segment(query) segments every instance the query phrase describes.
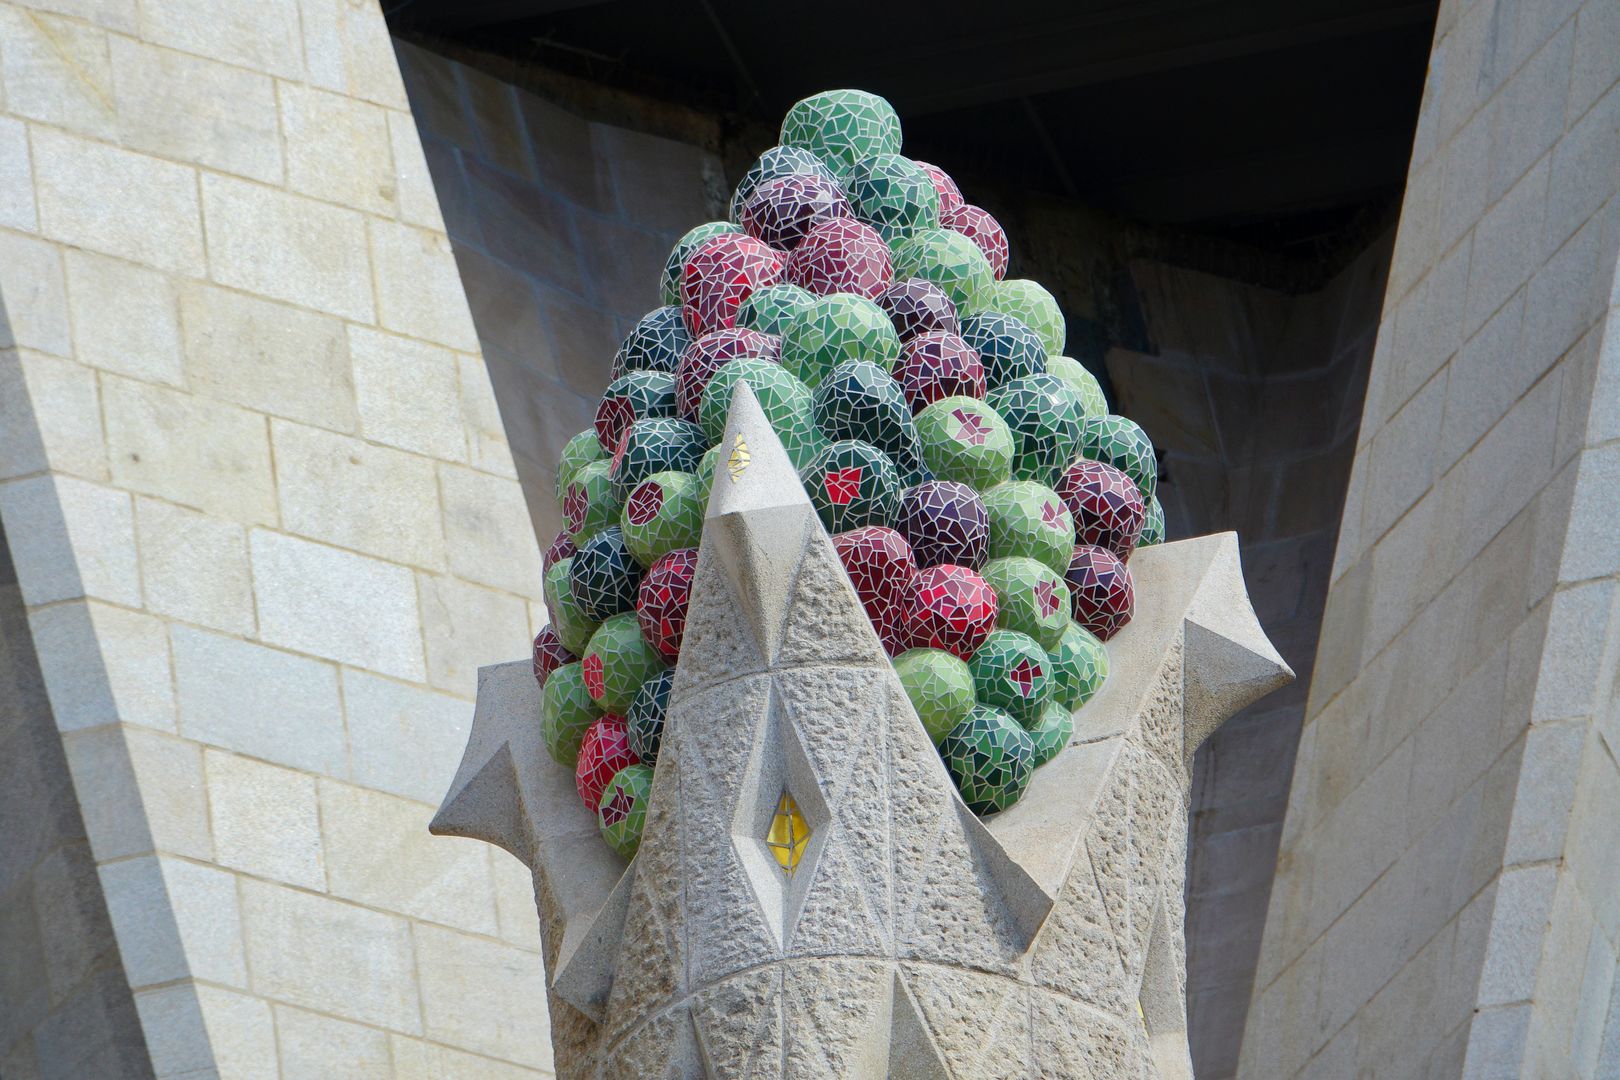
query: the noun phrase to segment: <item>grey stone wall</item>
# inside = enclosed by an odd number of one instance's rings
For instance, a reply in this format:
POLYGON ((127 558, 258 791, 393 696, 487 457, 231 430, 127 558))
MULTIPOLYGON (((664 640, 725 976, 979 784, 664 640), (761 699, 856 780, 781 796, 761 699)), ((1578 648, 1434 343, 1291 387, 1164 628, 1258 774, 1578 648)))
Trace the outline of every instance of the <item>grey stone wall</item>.
POLYGON ((1245 1076, 1615 1076, 1617 1023, 1609 1019, 1620 921, 1620 861, 1613 842, 1620 813, 1620 773, 1616 769, 1614 576, 1620 568, 1614 495, 1616 363, 1615 271, 1620 232, 1620 11, 1610 0, 1547 3, 1451 0, 1442 5, 1351 478, 1242 1056, 1245 1076))

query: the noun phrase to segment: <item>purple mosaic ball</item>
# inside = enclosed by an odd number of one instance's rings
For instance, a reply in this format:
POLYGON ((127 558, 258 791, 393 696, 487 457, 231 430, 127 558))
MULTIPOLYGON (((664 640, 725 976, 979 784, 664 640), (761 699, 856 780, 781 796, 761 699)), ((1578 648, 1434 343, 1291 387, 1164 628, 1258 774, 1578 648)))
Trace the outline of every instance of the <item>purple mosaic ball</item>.
POLYGON ((955 335, 960 333, 960 325, 956 308, 945 292, 932 282, 921 279, 912 279, 891 285, 876 298, 876 302, 889 315, 902 344, 922 333, 943 332, 955 335))
POLYGON ((788 252, 797 247, 811 229, 827 220, 853 216, 845 194, 830 177, 812 174, 779 177, 760 185, 744 205, 741 214, 741 223, 747 232, 779 251, 788 252))
POLYGON ((943 331, 928 331, 917 335, 903 345, 903 356, 893 372, 914 415, 936 401, 955 396, 983 398, 986 392, 985 374, 978 353, 957 334, 943 331))
POLYGON ((912 547, 916 565, 920 569, 949 564, 978 569, 987 558, 989 539, 989 515, 979 495, 967 484, 949 481, 927 481, 905 490, 897 525, 912 547))

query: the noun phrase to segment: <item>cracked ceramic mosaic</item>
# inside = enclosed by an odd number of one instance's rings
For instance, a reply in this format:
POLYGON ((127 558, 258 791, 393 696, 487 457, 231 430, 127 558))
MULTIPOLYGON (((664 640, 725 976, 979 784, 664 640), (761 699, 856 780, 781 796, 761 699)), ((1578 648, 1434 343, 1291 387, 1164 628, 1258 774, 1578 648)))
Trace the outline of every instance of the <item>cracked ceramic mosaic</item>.
POLYGON ((997 595, 997 626, 1030 636, 1047 649, 1057 646, 1069 621, 1071 604, 1064 577, 1042 562, 1022 555, 990 559, 979 572, 997 595))
POLYGON ((1066 324, 1059 305, 1050 293, 1036 282, 1025 279, 1009 279, 998 282, 987 304, 989 309, 1018 319, 1036 333, 1049 357, 1063 354, 1067 337, 1066 324))
POLYGON ((980 310, 993 294, 995 278, 990 264, 971 240, 948 228, 920 229, 897 244, 894 250, 895 277, 898 281, 923 280, 934 284, 944 292, 961 318, 980 310))
POLYGON ((668 471, 695 471, 708 445, 698 425, 682 419, 654 417, 638 420, 630 425, 612 459, 610 472, 616 499, 621 502, 639 484, 654 473, 668 471))
POLYGON ((1008 238, 1000 223, 984 209, 971 204, 964 204, 940 215, 942 226, 965 237, 982 253, 996 280, 1001 280, 1007 272, 1010 255, 1008 238))
POLYGON ((863 360, 878 364, 890 372, 901 351, 900 344, 886 313, 871 300, 858 296, 839 294, 818 299, 810 308, 790 319, 782 334, 780 356, 783 366, 813 390, 833 368, 847 360, 863 360))
POLYGON ((804 147, 812 152, 835 173, 842 175, 863 159, 876 155, 900 152, 902 139, 900 121, 891 104, 880 96, 861 90, 841 89, 821 92, 794 103, 784 118, 780 135, 781 145, 804 147))
POLYGON ((977 572, 962 566, 948 564, 918 570, 908 607, 907 628, 911 647, 940 649, 963 659, 969 658, 996 626, 997 600, 993 589, 977 572))
POLYGON ((916 574, 916 563, 907 540, 894 529, 881 526, 867 526, 834 535, 833 545, 886 651, 892 656, 905 650, 909 637, 906 627, 907 606, 916 574))
POLYGON ((787 281, 817 296, 848 294, 872 298, 882 293, 895 279, 890 250, 877 230, 865 223, 851 218, 833 218, 815 225, 787 258, 784 274, 787 281))
POLYGON ((598 798, 597 814, 600 833, 610 848, 627 859, 635 856, 644 827, 648 802, 651 794, 653 771, 649 765, 638 762, 625 766, 613 775, 598 798))
POLYGON ((571 580, 572 556, 558 561, 543 577, 543 592, 550 622, 564 647, 576 655, 584 650, 598 623, 585 614, 573 597, 571 580))
POLYGON ((622 769, 637 762, 628 744, 628 734, 624 717, 613 713, 603 713, 594 720, 585 732, 579 748, 575 767, 576 787, 582 802, 593 813, 597 812, 603 793, 611 779, 622 769))
POLYGON ((777 338, 789 319, 795 314, 811 305, 815 298, 814 294, 799 286, 787 283, 779 283, 768 288, 753 291, 738 310, 736 328, 752 330, 777 338))
POLYGON ((1025 556, 1037 559, 1059 574, 1066 572, 1075 545, 1075 531, 1072 517, 1060 497, 1050 488, 1032 481, 1017 480, 989 489, 983 496, 988 523, 990 557, 1025 556))
POLYGON ((746 381, 796 467, 803 468, 828 441, 818 432, 814 422, 812 394, 803 383, 776 362, 759 358, 745 357, 728 362, 718 370, 705 389, 699 409, 700 423, 708 440, 716 444, 722 436, 736 383, 746 381))
POLYGON ((956 307, 941 288, 929 281, 917 277, 892 284, 874 299, 887 312, 903 345, 908 345, 917 335, 932 332, 959 334, 960 325, 956 307))
POLYGON ((700 541, 707 491, 695 473, 670 471, 654 474, 635 488, 626 499, 619 527, 626 548, 642 568, 650 568, 666 553, 680 548, 695 547, 700 541))
POLYGON ((902 489, 899 476, 891 459, 871 444, 855 440, 841 440, 830 444, 815 457, 804 472, 804 486, 826 530, 834 534, 869 525, 891 525, 898 514, 902 489))
POLYGON ((903 393, 887 370, 869 361, 846 361, 832 370, 814 391, 812 416, 816 427, 828 440, 853 439, 870 443, 887 453, 898 471, 903 486, 910 486, 926 479, 921 461, 917 431, 903 393))
POLYGON ((1074 396, 1060 380, 1043 372, 1009 380, 987 393, 986 402, 1005 419, 1016 443, 1012 469, 1015 478, 1052 484, 1078 450, 1081 418, 1074 396))
POLYGON ((1058 485, 1060 495, 1074 518, 1076 543, 1104 547, 1124 561, 1128 559, 1143 530, 1146 510, 1136 484, 1121 470, 1102 462, 1081 459, 1065 469, 1058 485))
POLYGON ((1106 641, 1127 624, 1134 613, 1134 591, 1128 566, 1108 550, 1096 546, 1078 545, 1065 576, 1070 588, 1073 618, 1100 639, 1106 641))
POLYGON ((941 755, 968 808, 978 815, 990 815, 1006 809, 1018 801, 1028 784, 1034 768, 1035 747, 1027 732, 1005 710, 982 704, 975 707, 968 717, 951 730, 940 744, 941 755))
POLYGON ((622 612, 633 610, 642 571, 626 544, 621 530, 617 525, 602 530, 588 540, 572 558, 569 577, 572 595, 582 612, 592 621, 599 622, 622 612))
POLYGON ((1010 479, 1014 452, 1014 440, 1005 420, 986 402, 963 396, 942 398, 922 409, 915 417, 924 463, 935 478, 957 481, 983 491, 1010 479))
POLYGON ((895 659, 894 666, 900 682, 930 737, 937 746, 953 728, 967 718, 977 703, 975 686, 971 670, 964 661, 948 652, 932 648, 912 648, 895 659))
POLYGON ((650 766, 655 766, 662 742, 664 725, 674 674, 672 669, 665 668, 644 681, 636 693, 626 715, 630 748, 640 761, 650 766))
POLYGON ((576 766, 582 741, 587 730, 602 713, 586 689, 582 663, 572 662, 560 666, 552 672, 542 689, 540 719, 542 739, 552 760, 571 770, 576 766))
POLYGON ((766 149, 745 172, 738 184, 730 201, 729 214, 732 223, 740 223, 743 209, 758 188, 769 181, 782 177, 801 175, 811 175, 834 179, 833 174, 812 151, 802 146, 779 145, 766 149))
POLYGON ((555 536, 542 555, 542 563, 543 573, 548 572, 557 561, 571 556, 578 550, 566 528, 562 528, 555 536))
POLYGON ((848 198, 838 184, 830 178, 814 174, 801 174, 772 179, 760 185, 749 198, 740 215, 740 222, 747 233, 783 253, 789 252, 799 245, 810 230, 825 221, 850 216, 852 211, 848 198))
POLYGON ((885 153, 862 158, 853 165, 843 179, 856 216, 875 228, 890 246, 921 229, 937 228, 939 224, 939 203, 938 194, 929 176, 913 162, 897 153, 885 153))
POLYGON ((692 340, 677 296, 666 305, 643 316, 624 339, 614 357, 612 376, 617 378, 630 371, 651 371, 672 372, 692 340))
POLYGON ((977 353, 956 332, 939 330, 921 332, 905 342, 903 355, 894 373, 911 410, 914 414, 936 401, 949 397, 983 398, 986 390, 983 369, 977 353))
POLYGON ((666 662, 673 664, 678 658, 697 560, 696 547, 672 551, 660 558, 642 578, 636 605, 637 619, 644 637, 666 662))
POLYGON ((1166 542, 1166 526, 1163 507, 1156 495, 1147 500, 1145 509, 1143 526, 1137 542, 1137 547, 1150 546, 1166 542))
POLYGON ((1082 708, 1100 689, 1108 674, 1108 655, 1104 646, 1094 634, 1071 618, 1056 648, 1049 650, 1053 675, 1052 694, 1055 701, 1072 711, 1082 708))
POLYGON ((555 628, 549 625, 541 630, 534 640, 532 654, 532 671, 542 691, 551 674, 560 666, 577 661, 580 658, 568 650, 562 643, 555 628))
POLYGON ((1047 372, 1062 380, 1077 396, 1082 417, 1102 416, 1108 413, 1107 404, 1098 380, 1077 361, 1070 357, 1061 355, 1055 356, 1049 355, 1047 359, 1047 372))
POLYGON ((660 280, 660 297, 662 304, 673 307, 678 315, 682 301, 681 283, 684 267, 691 254, 705 241, 719 235, 743 233, 743 229, 733 222, 714 221, 698 225, 684 234, 676 243, 666 260, 660 280))
POLYGON ((610 455, 616 449, 624 434, 635 420, 647 417, 672 417, 676 415, 676 378, 671 372, 638 370, 629 372, 610 383, 597 407, 594 424, 600 446, 610 455))
POLYGON ((561 503, 565 527, 571 540, 578 546, 587 541, 599 531, 616 523, 621 505, 618 491, 612 479, 612 459, 601 459, 588 462, 575 471, 565 490, 561 503))
POLYGON ((693 341, 681 358, 676 369, 676 393, 678 415, 689 420, 698 421, 703 391, 716 372, 729 361, 745 357, 778 359, 782 342, 778 336, 743 327, 734 327, 707 334, 693 341))
POLYGON ((918 566, 924 568, 947 564, 978 569, 988 556, 989 520, 986 506, 980 496, 971 486, 953 481, 931 480, 908 488, 903 494, 897 526, 910 543, 918 566))
POLYGON ((1157 460, 1150 439, 1136 423, 1123 416, 1111 414, 1099 417, 1089 417, 1081 423, 1080 454, 1084 458, 1104 462, 1124 472, 1135 483, 1143 499, 1155 496, 1157 480, 1157 460))
POLYGON ((978 354, 985 373, 987 389, 992 392, 1015 379, 1045 373, 1046 350, 1038 335, 1018 318, 993 311, 983 311, 962 320, 962 337, 978 354))
POLYGON ((581 660, 587 691, 603 709, 621 713, 627 711, 640 685, 664 666, 663 658, 641 633, 637 612, 631 609, 605 620, 592 636, 581 660))
POLYGON ((968 660, 979 701, 1005 711, 1022 724, 1033 723, 1050 696, 1051 666, 1047 652, 1034 638, 1017 631, 999 627, 989 634, 968 660))
POLYGON ((943 169, 930 163, 914 159, 914 164, 926 174, 935 189, 941 214, 963 206, 964 200, 958 185, 943 169))
POLYGON ((724 233, 703 241, 686 260, 682 273, 682 308, 688 330, 695 336, 734 326, 738 308, 754 290, 775 284, 783 272, 780 254, 762 242, 745 234, 724 233))
POLYGON ((609 455, 602 447, 596 429, 592 428, 575 434, 565 444, 558 460, 555 492, 559 502, 563 501, 568 486, 581 468, 594 461, 605 460, 609 455))

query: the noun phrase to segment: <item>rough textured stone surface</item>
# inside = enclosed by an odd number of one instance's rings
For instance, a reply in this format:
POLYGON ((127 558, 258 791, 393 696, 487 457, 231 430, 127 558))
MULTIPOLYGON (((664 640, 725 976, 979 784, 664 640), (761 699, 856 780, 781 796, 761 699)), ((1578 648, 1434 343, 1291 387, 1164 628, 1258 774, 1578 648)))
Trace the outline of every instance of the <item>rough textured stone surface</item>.
POLYGON ((469 752, 433 828, 486 839, 529 859, 535 871, 554 1016, 577 1013, 582 1022, 553 1028, 559 1076, 664 1075, 689 1069, 696 1054, 708 1076, 874 1076, 901 1065, 892 1075, 1190 1077, 1181 919, 1190 763, 1198 744, 1224 717, 1292 678, 1248 608, 1231 534, 1144 549, 1133 558, 1144 598, 1137 619, 1110 643, 1112 676, 1080 716, 1082 735, 1036 775, 1029 798, 985 824, 964 808, 812 510, 750 390, 739 385, 725 438, 751 447, 751 464, 711 496, 692 608, 709 614, 690 625, 670 701, 645 831, 628 865, 598 841, 566 770, 541 756, 532 719, 534 684, 527 660, 485 669, 469 752), (771 818, 784 792, 792 796, 809 827, 808 844, 789 874, 765 844, 771 818))

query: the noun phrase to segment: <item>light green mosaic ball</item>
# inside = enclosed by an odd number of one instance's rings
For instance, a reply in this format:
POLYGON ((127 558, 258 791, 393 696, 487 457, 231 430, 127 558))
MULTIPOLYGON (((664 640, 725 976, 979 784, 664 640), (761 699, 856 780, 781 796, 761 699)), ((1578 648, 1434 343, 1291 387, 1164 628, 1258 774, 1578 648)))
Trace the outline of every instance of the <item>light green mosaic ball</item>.
POLYGON ((1067 571, 1075 543, 1075 529, 1071 514, 1062 501, 1051 488, 1033 481, 1014 480, 983 492, 981 496, 988 515, 989 529, 989 557, 1023 556, 1037 559, 1060 575, 1067 571))
POLYGON ((1062 353, 1066 343, 1066 323, 1059 306, 1051 294, 1037 282, 1025 279, 1007 279, 997 283, 987 305, 990 309, 1018 318, 1039 335, 1050 359, 1062 353))
POLYGON ((860 159, 846 172, 844 183, 857 217, 873 227, 891 247, 900 239, 910 236, 920 229, 939 228, 939 204, 938 193, 928 175, 913 162, 897 153, 881 153, 860 159))
POLYGON ((621 504, 619 492, 613 481, 611 460, 604 458, 586 463, 575 472, 563 495, 562 506, 565 528, 576 546, 582 546, 598 532, 617 523, 621 504))
POLYGON ((980 570, 981 575, 997 594, 997 626, 1031 637, 1044 649, 1056 648, 1070 619, 1070 595, 1064 578, 1042 562, 1022 555, 992 559, 980 570))
POLYGON ((1088 417, 1081 422, 1079 454, 1087 459, 1103 462, 1121 470, 1136 484, 1144 499, 1153 496, 1156 490, 1157 474, 1156 456, 1151 441, 1141 427, 1127 417, 1111 414, 1100 417, 1088 417))
POLYGON ((1073 732, 1073 716, 1069 710, 1056 702, 1049 702, 1040 714, 1034 726, 1028 729, 1034 748, 1033 766, 1039 768, 1058 754, 1068 744, 1073 732))
POLYGON ((963 396, 953 396, 936 401, 919 412, 915 418, 924 463, 937 479, 964 483, 980 491, 987 490, 1010 479, 1014 450, 1014 440, 1006 422, 997 411, 983 401, 963 396))
POLYGON ((779 336, 792 316, 815 303, 815 296, 806 289, 792 284, 777 284, 753 292, 744 300, 737 313, 736 327, 779 336))
POLYGON ((1052 485, 1079 450, 1082 418, 1075 397, 1061 380, 1048 374, 1038 373, 1011 379, 990 392, 985 399, 1006 421, 1016 441, 1012 475, 1020 479, 1034 480, 1047 485, 1052 485))
POLYGON ((781 334, 781 365, 812 389, 837 365, 848 360, 867 360, 891 372, 901 353, 900 342, 887 313, 871 300, 851 294, 836 294, 819 298, 789 319, 781 334))
POLYGON ((990 633, 969 660, 978 701, 1004 710, 1022 725, 1032 725, 1051 696, 1050 659, 1045 649, 1029 635, 1008 629, 998 628, 990 633))
POLYGON ((594 461, 605 460, 606 455, 593 427, 576 434, 569 439, 562 450, 558 464, 555 482, 555 492, 559 503, 564 499, 568 486, 583 466, 594 461))
POLYGON ((734 390, 738 382, 746 381, 753 390, 764 414, 783 444, 796 468, 802 468, 825 444, 813 422, 811 393, 804 383, 774 361, 757 357, 743 357, 728 362, 719 369, 704 389, 699 408, 700 423, 708 440, 717 444, 723 439, 734 390))
POLYGON ((894 107, 880 96, 861 90, 841 89, 822 92, 803 99, 792 106, 784 118, 779 139, 783 145, 804 147, 812 151, 835 173, 842 174, 862 159, 878 154, 900 152, 902 143, 901 125, 894 107))
POLYGON ((624 612, 606 619, 591 637, 581 657, 584 680, 588 691, 601 709, 621 715, 627 711, 643 682, 664 667, 663 659, 642 634, 637 615, 633 612, 624 612))
POLYGON ((1097 378, 1076 360, 1067 356, 1049 356, 1047 362, 1047 373, 1060 379, 1076 394, 1082 417, 1103 416, 1108 413, 1107 402, 1097 378))
POLYGON ((967 664, 952 654, 938 649, 918 648, 902 653, 894 662, 894 668, 912 704, 930 737, 937 746, 953 728, 966 719, 976 704, 974 678, 967 664))
POLYGON ((1105 646, 1083 626, 1071 620, 1056 648, 1050 651, 1053 673, 1053 698, 1069 710, 1078 710, 1096 694, 1107 678, 1109 667, 1108 655, 1105 646))
POLYGON ((649 568, 663 555, 672 550, 699 546, 707 500, 707 489, 695 473, 666 471, 654 474, 631 492, 621 513, 620 528, 626 548, 643 569, 649 568))
POLYGON ((582 664, 577 661, 560 666, 552 672, 541 691, 541 733, 548 753, 554 761, 572 771, 576 765, 583 736, 602 711, 586 690, 582 664))
POLYGON ((597 813, 600 833, 610 848, 626 859, 633 858, 637 851, 644 827, 653 780, 653 769, 645 764, 636 763, 625 767, 615 774, 603 790, 597 813))
POLYGON ((893 257, 895 281, 919 279, 928 281, 939 287, 955 305, 958 315, 964 317, 981 310, 993 295, 996 283, 992 267, 980 249, 968 237, 950 229, 922 228, 894 245, 893 257))
POLYGON ((576 655, 583 651, 598 626, 586 613, 573 594, 571 571, 573 555, 554 563, 544 576, 543 589, 551 617, 551 623, 564 647, 576 655))
POLYGON ((965 803, 972 812, 984 817, 1004 810, 1015 804, 1023 795, 1034 769, 1034 743, 1024 728, 1002 709, 981 704, 945 736, 939 747, 940 753, 965 803))
POLYGON ((715 236, 731 233, 741 234, 745 231, 739 226, 730 222, 712 221, 697 226, 685 233, 676 243, 665 262, 660 279, 660 296, 662 305, 678 305, 682 304, 681 277, 685 262, 703 242, 715 236))
POLYGON ((1144 524, 1135 547, 1142 547, 1163 544, 1166 540, 1166 525, 1163 508, 1156 495, 1147 500, 1144 524))

